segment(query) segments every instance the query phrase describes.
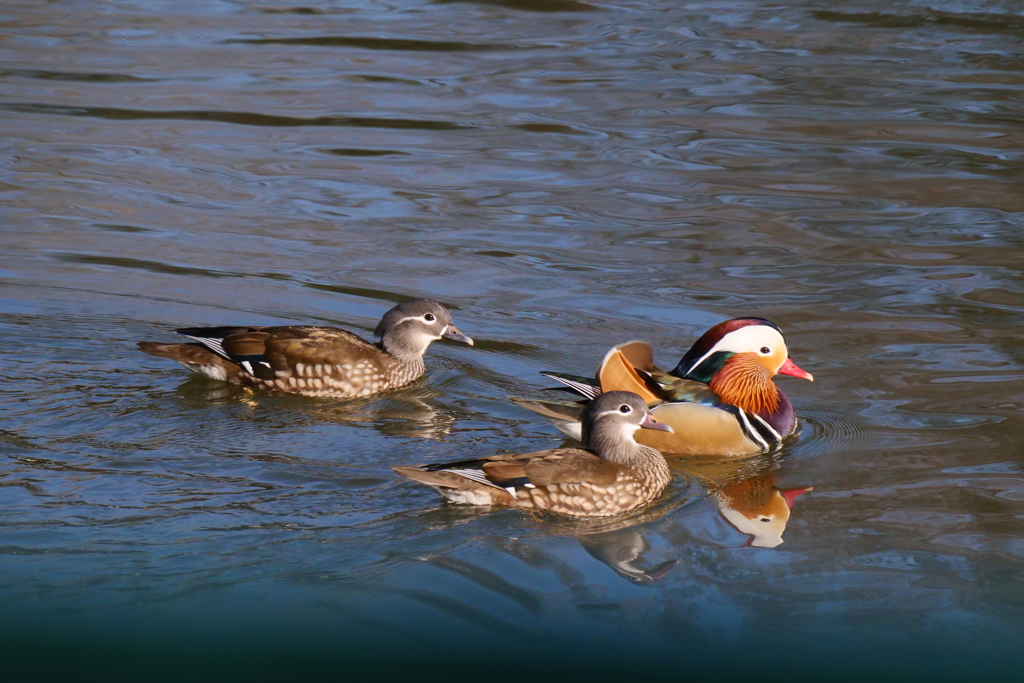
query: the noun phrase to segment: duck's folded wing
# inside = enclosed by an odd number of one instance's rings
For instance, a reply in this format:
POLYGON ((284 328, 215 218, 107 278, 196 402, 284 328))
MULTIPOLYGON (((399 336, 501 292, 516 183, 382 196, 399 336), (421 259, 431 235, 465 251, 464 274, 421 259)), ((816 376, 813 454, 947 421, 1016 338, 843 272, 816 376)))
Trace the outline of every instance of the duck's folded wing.
POLYGON ((664 372, 645 373, 659 385, 661 398, 667 403, 694 403, 724 409, 728 407, 708 385, 697 381, 677 378, 664 372))
POLYGON ((586 405, 587 401, 563 401, 527 399, 513 396, 506 397, 514 404, 527 409, 551 420, 574 421, 578 422, 586 405))
MULTIPOLYGON (((488 501, 487 496, 491 496, 488 502, 510 504, 514 503, 517 489, 536 487, 530 481, 522 465, 506 461, 507 456, 493 456, 489 458, 474 459, 448 463, 426 465, 415 467, 392 467, 395 472, 408 478, 442 490, 486 491, 484 501, 488 501)), ((454 494, 445 493, 448 498, 454 494)))
POLYGON ((296 327, 263 328, 268 335, 265 340, 263 356, 271 371, 310 377, 327 375, 338 369, 345 374, 357 370, 356 374, 381 373, 385 370, 381 365, 379 348, 354 334, 338 328, 311 326, 294 326, 296 327))
POLYGON ((203 327, 181 328, 174 331, 194 340, 220 357, 239 365, 250 374, 258 374, 258 370, 267 371, 270 367, 264 356, 265 343, 269 335, 265 328, 259 327, 203 327))
POLYGON ((615 481, 621 467, 601 459, 589 451, 571 448, 565 448, 521 454, 505 454, 470 460, 441 464, 426 465, 416 469, 427 473, 455 475, 484 485, 507 490, 523 487, 530 488, 569 483, 588 483, 607 485, 615 481))
MULTIPOLYGON (((534 486, 546 486, 554 484, 587 483, 598 485, 609 485, 615 481, 621 469, 619 465, 603 460, 590 452, 579 449, 567 448, 511 456, 500 463, 522 467, 523 476, 534 486)), ((498 467, 498 463, 486 465, 485 470, 498 467)), ((503 468, 502 472, 511 474, 514 470, 503 468)))
MULTIPOLYGON (((617 391, 628 391, 638 394, 647 403, 657 402, 661 400, 657 392, 657 385, 652 388, 647 380, 634 366, 623 350, 619 347, 614 347, 606 354, 597 371, 597 377, 602 392, 617 391)), ((642 342, 632 342, 626 346, 634 347, 642 342)))
POLYGON ((563 384, 571 390, 589 399, 594 399, 604 391, 619 390, 630 390, 646 397, 644 392, 650 393, 650 389, 645 388, 645 383, 632 368, 638 368, 643 371, 657 370, 653 363, 653 351, 648 343, 636 340, 615 346, 603 359, 594 379, 587 377, 560 372, 544 371, 539 373, 563 384), (609 367, 609 358, 615 359, 609 367))
POLYGON ((635 340, 615 346, 619 350, 627 361, 636 369, 647 372, 652 372, 657 370, 653 360, 653 349, 648 343, 640 340, 635 340))
POLYGON ((238 327, 223 326, 219 327, 196 327, 175 329, 175 332, 190 338, 222 357, 234 361, 239 356, 262 355, 263 351, 263 343, 267 336, 262 327, 238 327))

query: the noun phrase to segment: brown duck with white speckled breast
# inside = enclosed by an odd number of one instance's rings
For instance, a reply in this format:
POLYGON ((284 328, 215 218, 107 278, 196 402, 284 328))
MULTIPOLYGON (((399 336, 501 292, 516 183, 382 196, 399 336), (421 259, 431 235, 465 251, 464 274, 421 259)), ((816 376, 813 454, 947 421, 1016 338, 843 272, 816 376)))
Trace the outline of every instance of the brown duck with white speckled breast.
POLYGON ((643 399, 631 392, 613 391, 602 394, 588 404, 582 415, 583 443, 586 449, 563 448, 523 454, 505 454, 447 464, 392 468, 399 474, 432 487, 454 503, 526 508, 582 517, 604 517, 632 511, 646 506, 658 497, 670 481, 670 471, 664 458, 656 449, 636 443, 634 433, 641 428, 670 431, 670 427, 653 420, 643 399))
POLYGON ((195 343, 168 344, 146 341, 138 343, 139 348, 149 354, 173 360, 190 370, 227 382, 311 396, 343 398, 365 397, 405 385, 420 377, 425 371, 423 355, 433 340, 447 339, 472 345, 473 341, 454 326, 449 312, 444 306, 426 299, 413 299, 394 307, 385 314, 374 333, 381 341, 374 345, 352 333, 333 327, 311 326, 182 328, 175 331, 192 339, 195 343))

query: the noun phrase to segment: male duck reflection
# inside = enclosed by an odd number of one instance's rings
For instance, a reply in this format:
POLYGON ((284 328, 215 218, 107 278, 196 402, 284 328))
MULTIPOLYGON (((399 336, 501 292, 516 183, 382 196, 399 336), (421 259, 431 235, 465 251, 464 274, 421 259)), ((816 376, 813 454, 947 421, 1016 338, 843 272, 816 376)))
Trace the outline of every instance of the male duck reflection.
POLYGON ((634 433, 641 429, 671 432, 670 428, 652 417, 643 399, 631 392, 611 391, 596 398, 583 409, 581 417, 583 449, 564 448, 521 454, 506 454, 445 464, 393 468, 398 474, 433 487, 452 502, 534 509, 581 517, 603 517, 636 510, 655 500, 670 481, 669 467, 658 450, 636 443, 634 433))
MULTIPOLYGON (((663 423, 673 427, 674 433, 641 433, 637 440, 667 453, 691 455, 748 455, 770 451, 796 430, 797 422, 793 406, 772 380, 777 373, 813 380, 812 375, 797 367, 790 359, 781 330, 772 322, 759 318, 737 318, 715 325, 698 340, 670 373, 655 368, 651 347, 644 342, 634 341, 615 347, 606 355, 597 371, 596 380, 554 372, 543 373, 591 400, 603 391, 626 390, 634 392, 653 405, 652 413, 663 423)), ((580 439, 580 415, 586 402, 532 400, 513 398, 513 402, 547 418, 570 437, 580 439)))
POLYGON ((702 459, 684 460, 677 463, 680 473, 697 479, 706 485, 722 517, 737 530, 749 536, 746 545, 759 548, 773 548, 783 543, 783 537, 796 497, 814 489, 810 487, 778 489, 779 462, 773 454, 740 461, 734 459, 702 459))
POLYGON ((175 331, 198 342, 170 344, 142 341, 137 346, 146 353, 176 361, 188 369, 220 380, 310 396, 345 398, 363 397, 400 387, 415 380, 425 372, 423 354, 434 340, 447 339, 473 345, 473 340, 454 327, 449 311, 442 305, 426 299, 413 299, 395 306, 384 315, 374 333, 381 342, 372 344, 345 330, 319 326, 238 327, 183 328, 175 331))
POLYGON ((723 518, 739 531, 750 536, 749 545, 753 547, 773 548, 783 543, 783 536, 796 497, 812 489, 812 487, 782 490, 776 487, 777 477, 776 472, 767 472, 721 488, 713 487, 712 491, 723 518))

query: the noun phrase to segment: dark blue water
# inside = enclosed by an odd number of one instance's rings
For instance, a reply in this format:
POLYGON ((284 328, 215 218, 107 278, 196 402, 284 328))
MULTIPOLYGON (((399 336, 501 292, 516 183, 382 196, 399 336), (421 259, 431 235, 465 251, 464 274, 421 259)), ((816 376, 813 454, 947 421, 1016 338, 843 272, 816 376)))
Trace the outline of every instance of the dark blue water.
POLYGON ((847 2, 484 0, 477 2, 125 2, 11 2, 0 5, 0 212, 0 368, 0 678, 14 680, 303 679, 381 676, 659 678, 694 680, 962 680, 1011 674, 1024 664, 1024 383, 1024 58, 1024 15, 1017 1, 847 2), (671 490, 652 508, 621 519, 589 523, 447 505, 431 490, 397 479, 389 467, 560 445, 550 424, 506 402, 506 395, 543 396, 542 369, 589 373, 611 344, 643 337, 669 367, 710 324, 749 313, 770 318, 784 328, 793 359, 817 381, 779 380, 803 417, 800 438, 773 456, 734 462, 674 460, 671 490), (442 300, 478 346, 434 345, 424 380, 376 400, 342 401, 273 395, 218 384, 136 351, 136 339, 172 340, 174 326, 324 322, 368 335, 392 303, 415 295, 442 300), (804 489, 774 536, 751 534, 731 514, 804 489))

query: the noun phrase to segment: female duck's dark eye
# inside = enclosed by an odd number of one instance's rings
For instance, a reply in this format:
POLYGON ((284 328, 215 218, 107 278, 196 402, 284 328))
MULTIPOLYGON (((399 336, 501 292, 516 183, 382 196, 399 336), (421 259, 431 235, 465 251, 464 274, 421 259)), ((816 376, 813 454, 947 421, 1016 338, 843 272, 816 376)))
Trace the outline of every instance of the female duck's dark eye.
POLYGON ((760 350, 761 353, 766 355, 770 353, 770 349, 767 347, 762 347, 760 350))
POLYGON ((430 313, 428 313, 424 315, 424 319, 428 322, 432 322, 436 319, 434 315, 430 313))
POLYGON ((627 414, 631 412, 633 410, 627 405, 621 405, 619 409, 619 411, 623 414, 627 414))

